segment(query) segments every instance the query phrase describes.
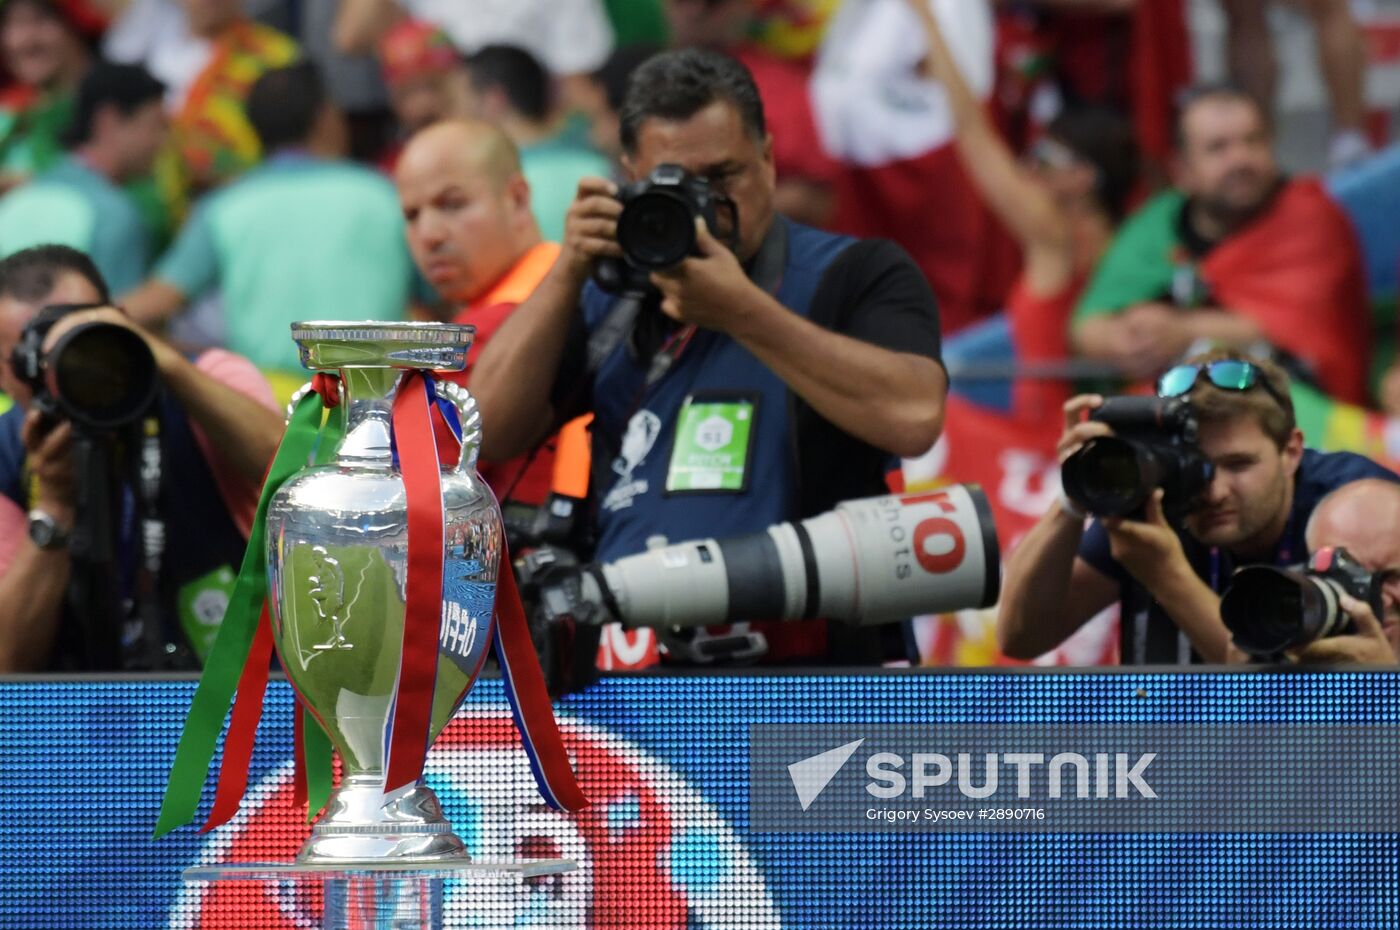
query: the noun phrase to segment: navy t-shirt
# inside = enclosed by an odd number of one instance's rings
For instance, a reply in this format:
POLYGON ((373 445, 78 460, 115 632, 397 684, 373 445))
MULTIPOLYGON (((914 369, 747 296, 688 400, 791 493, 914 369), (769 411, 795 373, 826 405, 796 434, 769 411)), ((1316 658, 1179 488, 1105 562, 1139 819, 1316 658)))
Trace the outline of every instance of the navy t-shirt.
MULTIPOLYGON (((1123 600, 1121 660, 1123 664, 1170 663, 1201 661, 1171 620, 1112 555, 1108 533, 1097 519, 1085 531, 1078 554, 1090 565, 1120 585, 1123 600)), ((1293 502, 1285 529, 1275 548, 1272 563, 1281 567, 1298 564, 1307 559, 1305 529, 1314 509, 1327 494, 1350 482, 1370 478, 1400 481, 1399 476, 1362 455, 1346 452, 1327 453, 1305 448, 1296 474, 1293 502)), ((1183 530, 1177 531, 1195 573, 1218 593, 1225 591, 1237 566, 1229 551, 1209 549, 1183 530)))
MULTIPOLYGON (((595 557, 604 562, 645 550, 648 538, 659 533, 672 541, 710 537, 723 538, 764 530, 771 524, 823 512, 841 500, 880 494, 894 458, 835 427, 794 396, 781 379, 735 340, 717 331, 698 330, 658 382, 646 381, 654 353, 674 331, 658 310, 643 309, 629 341, 612 350, 570 412, 594 412, 593 453, 598 535, 595 557), (665 488, 680 412, 690 398, 750 404, 753 418, 746 485, 740 491, 669 493, 665 488), (650 340, 648 329, 662 327, 650 340)), ((893 243, 836 236, 778 218, 786 227, 786 250, 775 298, 790 310, 840 334, 884 348, 940 360, 941 348, 936 302, 930 288, 906 254, 893 243)), ((615 300, 589 284, 582 299, 581 329, 573 334, 559 378, 563 386, 576 382, 587 334, 605 319, 615 300)))

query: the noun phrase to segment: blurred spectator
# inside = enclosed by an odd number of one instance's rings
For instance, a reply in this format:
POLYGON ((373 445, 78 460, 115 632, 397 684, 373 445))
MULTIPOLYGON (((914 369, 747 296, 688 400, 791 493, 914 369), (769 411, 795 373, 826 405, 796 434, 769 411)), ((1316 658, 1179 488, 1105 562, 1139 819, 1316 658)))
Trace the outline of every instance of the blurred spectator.
POLYGON ((591 76, 589 90, 582 102, 582 111, 589 121, 591 145, 612 161, 614 174, 621 177, 620 113, 628 82, 633 71, 660 49, 651 45, 623 46, 614 51, 604 65, 591 76))
POLYGON ((602 0, 614 33, 616 49, 637 45, 660 46, 667 40, 667 28, 660 0, 602 0))
POLYGON ((0 256, 43 243, 65 244, 89 255, 111 287, 120 293, 142 282, 151 258, 150 234, 135 203, 119 186, 149 174, 165 139, 167 123, 162 100, 163 86, 140 66, 101 64, 93 67, 79 85, 74 119, 68 134, 71 143, 68 156, 30 182, 0 198, 0 256))
MULTIPOLYGON (((1001 310, 1017 271, 1018 250, 971 184, 954 148, 952 115, 943 88, 927 78, 921 66, 928 53, 924 32, 909 0, 868 0, 840 6, 828 30, 817 59, 810 96, 822 144, 830 155, 844 162, 837 175, 835 228, 853 235, 890 237, 906 248, 929 280, 938 298, 945 335, 1001 310)), ((923 0, 939 18, 945 40, 972 92, 983 101, 992 93, 994 24, 987 0, 923 0)))
POLYGON ((412 268, 403 239, 399 207, 392 185, 377 173, 344 160, 345 132, 342 117, 329 100, 314 65, 301 63, 267 72, 253 87, 248 100, 248 115, 270 157, 237 182, 202 199, 170 250, 158 263, 152 279, 122 300, 135 319, 149 326, 169 319, 189 300, 217 286, 221 293, 229 347, 253 361, 274 376, 274 386, 283 397, 302 380, 295 344, 288 337, 288 325, 299 319, 403 319, 410 299, 412 268))
MULTIPOLYGON (((389 90, 391 105, 402 137, 407 138, 434 123, 447 118, 466 104, 461 99, 461 60, 449 38, 440 29, 420 21, 406 19, 399 22, 388 31, 379 45, 379 57, 383 78, 389 90)), ((403 145, 398 142, 382 161, 382 166, 391 171, 403 145)))
POLYGON ((78 29, 58 4, 49 0, 8 0, 0 5, 0 60, 15 82, 0 93, 0 191, 51 166, 63 156, 62 137, 72 117, 74 93, 89 64, 89 52, 78 29))
POLYGON ((673 47, 703 47, 725 52, 740 60, 751 72, 766 106, 778 181, 775 197, 776 208, 790 218, 807 225, 828 226, 835 216, 834 187, 840 167, 828 157, 816 129, 809 96, 810 64, 781 57, 767 49, 749 42, 747 37, 755 15, 755 0, 664 0, 673 47))
POLYGON ((1046 112, 1024 114, 1035 123, 1043 123, 1058 113, 1058 105, 1100 105, 1118 110, 1132 120, 1138 145, 1154 183, 1164 181, 1172 153, 1172 131, 1176 99, 1193 81, 1192 52, 1187 23, 1188 0, 1002 0, 998 14, 1003 73, 999 78, 1000 105, 1015 104, 1017 78, 1032 78, 1031 87, 1052 86, 1053 96, 1020 104, 1046 112), (1020 72, 1007 85, 1007 69, 1020 72), (1034 79, 1050 79, 1047 86, 1034 79))
POLYGON ((1381 407, 1385 412, 1394 417, 1400 417, 1400 360, 1397 360, 1383 378, 1379 391, 1379 398, 1381 407))
POLYGON ((336 43, 345 52, 370 51, 393 24, 406 15, 442 27, 462 53, 469 55, 489 45, 506 45, 527 49, 553 75, 561 80, 563 102, 572 108, 577 87, 581 93, 589 75, 603 64, 613 47, 613 33, 601 0, 499 0, 489 3, 454 0, 343 0, 334 35, 336 43))
POLYGON ((808 58, 816 52, 830 20, 840 4, 840 0, 759 0, 757 18, 752 31, 755 41, 783 57, 797 59, 808 58))
MULTIPOLYGON (((410 250, 419 269, 441 295, 460 308, 453 322, 475 326, 476 334, 468 359, 469 367, 499 326, 534 290, 558 256, 559 245, 543 241, 531 207, 531 189, 523 174, 519 153, 505 132, 484 122, 450 121, 435 125, 414 136, 404 149, 395 173, 410 250)), ((479 470, 500 499, 511 498, 534 504, 541 502, 549 490, 553 456, 546 451, 530 463, 525 457, 501 463, 483 462, 479 470)), ((444 376, 466 385, 469 372, 444 376)))
MULTIPOLYGON (((137 329, 110 301, 104 281, 87 256, 63 246, 43 246, 0 260, 0 382, 17 404, 0 418, 0 671, 119 670, 124 658, 116 647, 95 665, 90 654, 106 640, 115 647, 120 630, 92 625, 115 614, 117 621, 137 619, 135 606, 107 602, 81 614, 65 604, 72 566, 66 540, 82 513, 76 511, 72 423, 50 421, 31 406, 33 390, 17 378, 10 359, 24 326, 50 304, 91 304, 61 318, 47 336, 48 345, 73 326, 96 321, 137 329)), ((133 530, 149 519, 159 524, 164 545, 158 557, 157 643, 172 643, 171 653, 160 658, 170 666, 193 668, 209 648, 245 547, 263 476, 279 442, 283 424, 266 383, 246 360, 220 350, 205 352, 192 362, 170 345, 142 332, 155 359, 164 391, 157 403, 159 507, 138 520, 117 520, 113 574, 127 592, 136 587, 135 566, 150 555, 133 530)), ((131 488, 131 476, 122 476, 123 486, 131 488)))
POLYGON ((467 115, 498 125, 518 148, 535 215, 546 240, 561 241, 564 230, 564 217, 583 177, 609 175, 611 166, 605 158, 572 138, 554 106, 553 82, 541 63, 523 48, 493 45, 481 49, 465 59, 468 76, 467 115))
MULTIPOLYGON (((952 112, 956 143, 964 166, 976 188, 1019 243, 1023 256, 1023 271, 1007 302, 1017 360, 1023 364, 1061 360, 1069 354, 1067 325, 1086 280, 1109 245, 1137 179, 1137 155, 1130 124, 1106 108, 1076 108, 1061 114, 1032 149, 1029 164, 1021 164, 998 132, 982 103, 972 94, 945 40, 938 20, 923 0, 913 0, 911 6, 919 15, 930 48, 924 71, 946 89, 952 112)), ((1058 415, 1062 404, 1069 399, 1069 388, 1060 382, 1022 379, 1016 383, 1014 409, 1020 415, 1038 420, 1058 415)))
POLYGON ((251 86, 265 71, 289 64, 299 55, 294 40, 243 15, 240 0, 180 0, 178 8, 169 0, 134 0, 105 37, 104 50, 114 60, 143 64, 169 88, 167 100, 172 112, 172 156, 161 166, 160 181, 163 193, 178 213, 187 199, 225 183, 256 163, 260 155, 259 140, 243 109, 251 86))
POLYGON ((1198 90, 1184 104, 1179 120, 1177 189, 1159 195, 1127 222, 1096 273, 1076 311, 1072 338, 1082 355, 1115 363, 1135 379, 1155 376, 1199 340, 1240 348, 1266 341, 1291 356, 1307 376, 1336 398, 1363 405, 1367 400, 1368 326, 1360 252, 1349 220, 1315 180, 1283 178, 1275 159, 1270 121, 1262 107, 1246 93, 1226 86, 1198 90))
POLYGON ((304 57, 314 62, 319 68, 331 99, 346 117, 349 134, 349 154, 355 160, 375 162, 396 143, 393 115, 378 58, 371 49, 362 54, 347 55, 337 47, 333 38, 334 24, 339 15, 342 0, 262 0, 262 5, 273 9, 256 15, 262 22, 281 29, 297 39, 304 57), (274 9, 280 16, 269 15, 274 9))
MULTIPOLYGON (((1316 36, 1318 63, 1330 97, 1333 136, 1329 152, 1330 165, 1335 168, 1361 161, 1372 151, 1365 135, 1364 87, 1367 56, 1363 35, 1347 0, 1285 0, 1289 5, 1301 9, 1312 21, 1316 36)), ((1278 83, 1278 65, 1268 13, 1275 4, 1262 0, 1220 0, 1228 21, 1228 56, 1232 78, 1255 97, 1272 108, 1278 83)))

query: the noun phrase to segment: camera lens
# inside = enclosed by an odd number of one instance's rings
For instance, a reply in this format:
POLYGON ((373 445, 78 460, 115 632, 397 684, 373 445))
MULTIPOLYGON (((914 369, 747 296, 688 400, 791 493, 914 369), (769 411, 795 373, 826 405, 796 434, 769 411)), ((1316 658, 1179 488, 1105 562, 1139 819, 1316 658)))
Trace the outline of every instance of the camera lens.
POLYGON ((1066 461, 1062 468, 1062 479, 1067 496, 1095 516, 1127 516, 1141 509, 1160 479, 1160 468, 1151 452, 1135 443, 1116 437, 1102 437, 1090 441, 1066 461))
POLYGON ((77 423, 96 429, 110 429, 133 422, 149 408, 158 389, 155 360, 143 339, 127 328, 109 323, 92 323, 77 327, 65 334, 50 351, 46 360, 50 389, 65 413, 77 423))
POLYGON ((1236 574, 1221 604, 1221 617, 1241 649, 1254 656, 1274 656, 1286 649, 1304 645, 1339 631, 1345 615, 1340 609, 1338 585, 1332 580, 1266 566, 1254 566, 1242 570, 1236 574))
POLYGON ((646 269, 663 270, 672 267, 684 260, 693 250, 695 238, 695 214, 691 206, 678 196, 666 191, 651 191, 640 195, 626 205, 618 221, 617 238, 619 246, 632 264, 646 269))

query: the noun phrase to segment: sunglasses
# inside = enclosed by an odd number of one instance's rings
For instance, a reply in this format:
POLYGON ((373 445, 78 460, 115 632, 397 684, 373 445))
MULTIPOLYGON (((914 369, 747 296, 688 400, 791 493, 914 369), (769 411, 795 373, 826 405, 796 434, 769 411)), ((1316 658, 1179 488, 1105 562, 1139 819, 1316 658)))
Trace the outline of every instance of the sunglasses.
POLYGON ((1160 378, 1157 385, 1159 397, 1178 397, 1190 393, 1203 373, 1212 385, 1222 390, 1242 392, 1261 386, 1285 411, 1292 405, 1268 380, 1257 366, 1248 361, 1233 359, 1223 359, 1203 364, 1186 364, 1175 366, 1164 373, 1160 378))

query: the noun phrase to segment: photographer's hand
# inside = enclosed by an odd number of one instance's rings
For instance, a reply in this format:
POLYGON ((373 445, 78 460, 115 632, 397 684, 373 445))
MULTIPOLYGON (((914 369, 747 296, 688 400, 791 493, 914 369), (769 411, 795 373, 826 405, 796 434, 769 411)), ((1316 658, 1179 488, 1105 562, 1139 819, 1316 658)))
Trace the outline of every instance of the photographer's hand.
POLYGON ((1104 518, 1102 522, 1109 535, 1113 557, 1135 577, 1150 589, 1175 573, 1190 569, 1179 537, 1166 521, 1162 507, 1163 491, 1158 488, 1146 502, 1143 521, 1120 518, 1104 518))
POLYGON ((566 215, 560 263, 577 286, 581 286, 591 273, 593 264, 599 257, 622 258, 622 252, 616 241, 617 220, 622 211, 622 203, 616 199, 617 187, 611 181, 596 177, 584 177, 579 182, 575 198, 566 215))
POLYGON ((56 424, 47 423, 39 410, 29 410, 22 427, 21 438, 26 454, 26 466, 38 485, 35 507, 48 513, 63 530, 71 529, 73 516, 74 480, 72 456, 72 425, 66 421, 56 424))
POLYGON ((1146 503, 1143 521, 1109 517, 1102 522, 1109 535, 1112 556, 1141 583, 1191 641, 1194 648, 1207 662, 1222 663, 1228 661, 1231 637, 1220 616, 1220 598, 1196 573, 1187 559, 1179 536, 1166 521, 1162 507, 1163 491, 1159 488, 1146 503))
MULTIPOLYGON (((58 629, 61 607, 69 579, 70 561, 67 547, 39 549, 27 535, 25 511, 10 500, 0 495, 0 673, 41 671, 48 661, 58 629)), ((22 426, 21 438, 26 454, 27 468, 39 487, 33 506, 47 513, 64 532, 72 530, 74 484, 70 424, 47 424, 38 411, 30 410, 22 426)))
POLYGON ((1339 601, 1341 607, 1354 623, 1357 633, 1323 638, 1312 643, 1297 654, 1298 661, 1307 664, 1339 664, 1394 665, 1400 662, 1393 644, 1369 604, 1343 594, 1339 601))
POLYGON ((1092 394, 1075 396, 1065 403, 1063 409, 1065 420, 1064 429, 1057 445, 1057 457, 1061 465, 1091 439, 1113 435, 1112 429, 1105 423, 1085 419, 1085 414, 1101 406, 1104 401, 1102 395, 1092 394))
POLYGON ((735 254, 711 235, 702 218, 696 221, 698 256, 692 256, 670 270, 652 274, 651 279, 663 295, 662 312, 677 321, 727 333, 758 305, 773 300, 749 279, 735 254))

